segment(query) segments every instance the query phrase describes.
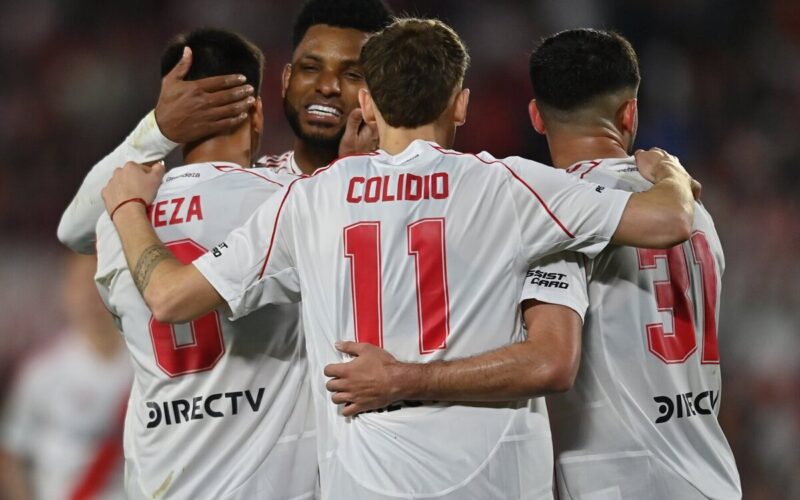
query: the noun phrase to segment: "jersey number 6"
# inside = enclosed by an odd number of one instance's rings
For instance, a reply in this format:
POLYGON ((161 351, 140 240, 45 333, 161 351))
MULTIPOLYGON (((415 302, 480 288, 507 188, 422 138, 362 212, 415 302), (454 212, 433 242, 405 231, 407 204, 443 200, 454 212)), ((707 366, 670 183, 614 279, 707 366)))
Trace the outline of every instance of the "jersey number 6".
MULTIPOLYGON (((217 363, 224 353, 224 345, 219 317, 217 311, 212 312, 194 320, 187 325, 176 325, 159 322, 151 316, 149 327, 157 364, 165 373, 171 377, 210 370, 217 363), (176 328, 186 328, 188 325, 191 341, 179 343, 176 333, 176 328)), ((182 264, 188 264, 206 252, 204 248, 190 239, 184 239, 164 244, 182 264)))

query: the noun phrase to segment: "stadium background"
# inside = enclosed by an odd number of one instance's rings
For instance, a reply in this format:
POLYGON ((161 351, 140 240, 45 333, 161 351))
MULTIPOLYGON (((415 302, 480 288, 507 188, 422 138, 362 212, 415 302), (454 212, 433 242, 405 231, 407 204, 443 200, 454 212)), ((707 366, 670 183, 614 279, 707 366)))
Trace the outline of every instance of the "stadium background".
MULTIPOLYGON (((454 26, 469 45, 473 63, 466 82, 472 90, 469 123, 458 132, 457 149, 472 151, 487 149, 497 156, 519 154, 547 162, 546 142, 534 133, 527 120, 526 105, 531 96, 526 57, 538 38, 570 27, 599 27, 619 30, 633 42, 642 62, 639 147, 660 146, 680 156, 685 166, 704 184, 704 200, 715 218, 727 255, 720 332, 724 385, 720 417, 735 453, 747 499, 800 498, 800 217, 800 140, 800 7, 795 0, 736 1, 712 0, 557 0, 492 2, 388 0, 397 13, 437 15, 454 26)), ((267 121, 266 152, 282 152, 291 146, 291 133, 281 113, 279 75, 290 54, 291 22, 300 2, 206 0, 115 2, 29 0, 25 2, 2 0, 0 4, 0 255, 3 312, 0 316, 0 402, 4 399, 14 372, 30 352, 52 341, 63 321, 56 293, 62 249, 55 238, 57 220, 89 167, 118 144, 155 102, 159 87, 158 64, 161 49, 173 33, 203 25, 226 27, 242 32, 263 48, 267 59, 263 91, 267 121)))

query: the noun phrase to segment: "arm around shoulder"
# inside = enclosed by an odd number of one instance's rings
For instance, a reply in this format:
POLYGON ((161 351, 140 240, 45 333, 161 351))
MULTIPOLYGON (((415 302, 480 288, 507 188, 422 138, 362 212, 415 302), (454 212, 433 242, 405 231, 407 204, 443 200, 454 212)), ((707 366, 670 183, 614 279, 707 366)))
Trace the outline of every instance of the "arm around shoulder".
POLYGON ((676 158, 659 151, 637 152, 637 164, 643 176, 655 183, 650 190, 632 195, 623 213, 619 224, 612 238, 614 244, 648 248, 669 248, 685 241, 690 237, 694 220, 694 192, 696 183, 685 171, 676 158))
POLYGON ((569 307, 535 301, 526 301, 524 314, 528 330, 527 340, 467 358, 427 363, 406 363, 398 361, 386 351, 371 345, 346 342, 337 349, 356 357, 348 362, 329 365, 325 368, 325 375, 334 378, 326 384, 335 404, 346 404, 342 413, 347 416, 382 407, 397 400, 426 400, 475 402, 480 401, 504 401, 534 397, 571 389, 579 366, 582 325, 580 315, 569 307))

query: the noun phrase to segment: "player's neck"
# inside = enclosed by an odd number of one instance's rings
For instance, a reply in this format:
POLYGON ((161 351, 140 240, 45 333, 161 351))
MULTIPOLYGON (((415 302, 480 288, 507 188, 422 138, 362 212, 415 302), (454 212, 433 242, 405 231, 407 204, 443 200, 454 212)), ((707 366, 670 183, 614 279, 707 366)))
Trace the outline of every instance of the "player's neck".
POLYGON ((379 131, 380 138, 379 143, 379 147, 391 155, 395 155, 404 151, 413 141, 418 140, 432 141, 446 148, 450 147, 453 141, 452 132, 434 123, 410 129, 404 128, 386 127, 379 131))
POLYGON ((228 162, 237 164, 244 168, 249 168, 252 164, 252 155, 249 137, 245 137, 241 134, 234 133, 234 134, 216 136, 197 143, 187 144, 183 149, 184 163, 187 164, 213 162, 228 162))
POLYGON ((548 133, 548 143, 553 163, 556 168, 567 168, 576 163, 589 160, 605 158, 624 158, 630 156, 619 138, 608 135, 584 135, 561 132, 561 133, 548 133))
POLYGON ((294 159, 301 171, 305 174, 309 175, 319 168, 326 166, 335 160, 338 156, 338 148, 333 148, 317 146, 308 143, 296 137, 294 144, 294 159))

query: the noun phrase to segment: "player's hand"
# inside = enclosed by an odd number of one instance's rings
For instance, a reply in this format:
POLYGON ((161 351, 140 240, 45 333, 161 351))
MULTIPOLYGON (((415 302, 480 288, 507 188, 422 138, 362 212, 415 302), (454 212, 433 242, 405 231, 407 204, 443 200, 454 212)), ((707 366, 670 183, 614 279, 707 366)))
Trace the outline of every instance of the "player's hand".
POLYGON ((141 199, 146 205, 150 205, 154 199, 165 172, 165 167, 163 163, 157 163, 151 167, 128 161, 122 168, 117 168, 109 182, 102 191, 102 196, 107 210, 110 214, 123 203, 133 199, 141 199))
POLYGON ((370 152, 378 148, 379 139, 377 126, 373 124, 369 124, 364 121, 361 108, 356 108, 349 114, 345 130, 340 143, 339 152, 339 157, 370 152))
POLYGON ((326 383, 327 390, 333 393, 331 399, 336 404, 344 404, 343 416, 352 416, 362 412, 385 407, 400 398, 394 396, 395 388, 392 373, 392 367, 398 364, 397 360, 388 352, 371 344, 342 341, 336 343, 336 349, 354 357, 348 362, 327 365, 324 370, 324 375, 333 378, 326 383))
POLYGON ((254 88, 246 83, 245 76, 236 74, 216 76, 190 81, 183 80, 191 67, 192 55, 190 47, 185 47, 183 56, 173 69, 162 78, 161 89, 155 111, 156 121, 161 131, 166 137, 174 142, 185 144, 231 128, 245 120, 247 113, 255 103, 254 88))
POLYGON ((659 148, 652 148, 646 151, 642 150, 636 150, 635 155, 637 167, 642 176, 649 181, 655 183, 661 180, 667 175, 676 173, 689 179, 695 200, 699 200, 702 189, 702 185, 688 174, 680 162, 678 158, 659 148))

